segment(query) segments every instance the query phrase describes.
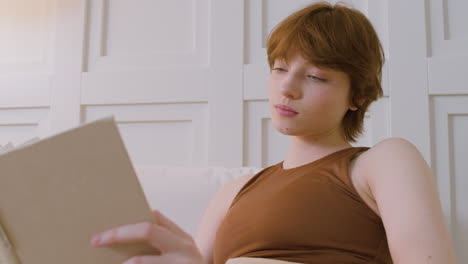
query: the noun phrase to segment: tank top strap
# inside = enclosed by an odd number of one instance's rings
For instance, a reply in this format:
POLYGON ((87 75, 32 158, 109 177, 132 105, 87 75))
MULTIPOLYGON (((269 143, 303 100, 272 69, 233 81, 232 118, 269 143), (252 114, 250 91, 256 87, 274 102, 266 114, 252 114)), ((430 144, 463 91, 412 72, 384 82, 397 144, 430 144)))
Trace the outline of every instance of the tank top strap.
POLYGON ((358 156, 369 149, 369 147, 350 147, 352 148, 345 149, 339 153, 341 155, 337 155, 334 160, 335 164, 337 161, 339 165, 340 165, 341 169, 347 169, 345 170, 349 169, 347 168, 350 162, 358 156))
POLYGON ((331 181, 337 185, 342 187, 340 188, 347 193, 351 197, 360 203, 362 208, 364 208, 368 211, 370 215, 376 222, 381 222, 380 218, 366 203, 362 198, 353 183, 352 178, 350 172, 350 162, 358 156, 369 149, 369 147, 355 147, 344 150, 336 159, 334 159, 334 164, 330 164, 327 168, 332 170, 331 177, 331 181))
POLYGON ((346 184, 346 186, 352 190, 352 191, 357 193, 352 183, 349 171, 349 165, 351 161, 361 154, 369 149, 369 147, 353 147, 348 149, 347 149, 340 153, 341 155, 334 160, 335 164, 334 163, 335 174, 342 182, 346 184))

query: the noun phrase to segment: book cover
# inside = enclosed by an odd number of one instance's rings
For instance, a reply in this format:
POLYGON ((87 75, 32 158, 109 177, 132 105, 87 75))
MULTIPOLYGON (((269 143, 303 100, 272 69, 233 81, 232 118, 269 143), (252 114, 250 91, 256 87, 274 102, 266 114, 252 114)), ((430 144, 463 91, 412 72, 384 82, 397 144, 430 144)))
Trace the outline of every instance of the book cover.
MULTIPOLYGON (((91 236, 105 230, 123 225, 146 221, 155 222, 152 214, 113 118, 105 118, 9 151, 0 156, 0 224, 20 264, 80 264, 87 263, 110 264, 120 263, 134 255, 147 254, 160 254, 157 250, 143 244, 121 245, 108 248, 93 248, 90 244, 91 236)), ((9 246, 3 241, 4 247, 9 246)))

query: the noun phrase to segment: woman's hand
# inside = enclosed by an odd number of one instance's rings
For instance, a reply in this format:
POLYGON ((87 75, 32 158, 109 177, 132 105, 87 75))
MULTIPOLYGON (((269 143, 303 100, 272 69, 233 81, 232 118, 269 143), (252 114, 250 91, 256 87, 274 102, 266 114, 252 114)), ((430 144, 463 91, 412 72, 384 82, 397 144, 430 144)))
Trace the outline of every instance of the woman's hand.
POLYGON ((92 238, 91 243, 94 247, 107 247, 115 244, 144 242, 160 251, 162 255, 135 256, 127 260, 124 264, 170 264, 174 263, 181 264, 204 264, 205 262, 192 237, 157 210, 153 211, 157 224, 146 222, 123 226, 100 233, 92 238))

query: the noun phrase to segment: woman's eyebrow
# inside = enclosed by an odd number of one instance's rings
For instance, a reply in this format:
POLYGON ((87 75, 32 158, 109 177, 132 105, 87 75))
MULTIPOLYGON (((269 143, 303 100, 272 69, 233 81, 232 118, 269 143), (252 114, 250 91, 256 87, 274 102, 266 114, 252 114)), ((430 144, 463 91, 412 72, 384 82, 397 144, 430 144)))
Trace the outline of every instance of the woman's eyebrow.
POLYGON ((319 67, 315 64, 310 63, 306 63, 305 66, 308 69, 310 69, 320 73, 326 73, 329 72, 325 69, 319 67))

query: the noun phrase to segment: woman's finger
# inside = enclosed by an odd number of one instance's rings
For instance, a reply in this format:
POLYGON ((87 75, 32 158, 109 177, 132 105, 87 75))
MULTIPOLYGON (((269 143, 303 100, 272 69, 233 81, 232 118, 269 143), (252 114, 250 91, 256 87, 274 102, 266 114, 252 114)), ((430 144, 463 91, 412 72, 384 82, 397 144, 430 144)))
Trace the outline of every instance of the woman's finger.
POLYGON ((153 210, 153 214, 156 219, 156 223, 179 235, 183 238, 185 238, 192 239, 191 235, 187 233, 181 228, 171 220, 160 212, 159 210, 153 210))
POLYGON ((136 256, 129 259, 122 264, 171 264, 176 263, 174 264, 185 263, 197 263, 202 264, 204 263, 202 259, 198 258, 195 256, 190 256, 174 254, 166 254, 168 255, 155 256, 149 255, 151 256, 136 256))
POLYGON ((169 259, 167 259, 169 258, 165 255, 161 256, 135 256, 129 259, 122 264, 159 264, 174 263, 174 261, 169 259))
POLYGON ((98 247, 109 246, 115 244, 130 243, 141 242, 146 243, 163 252, 166 252, 179 249, 181 245, 181 238, 169 230, 161 226, 148 222, 143 222, 119 227, 101 233, 93 237, 91 242, 93 246, 98 247))

